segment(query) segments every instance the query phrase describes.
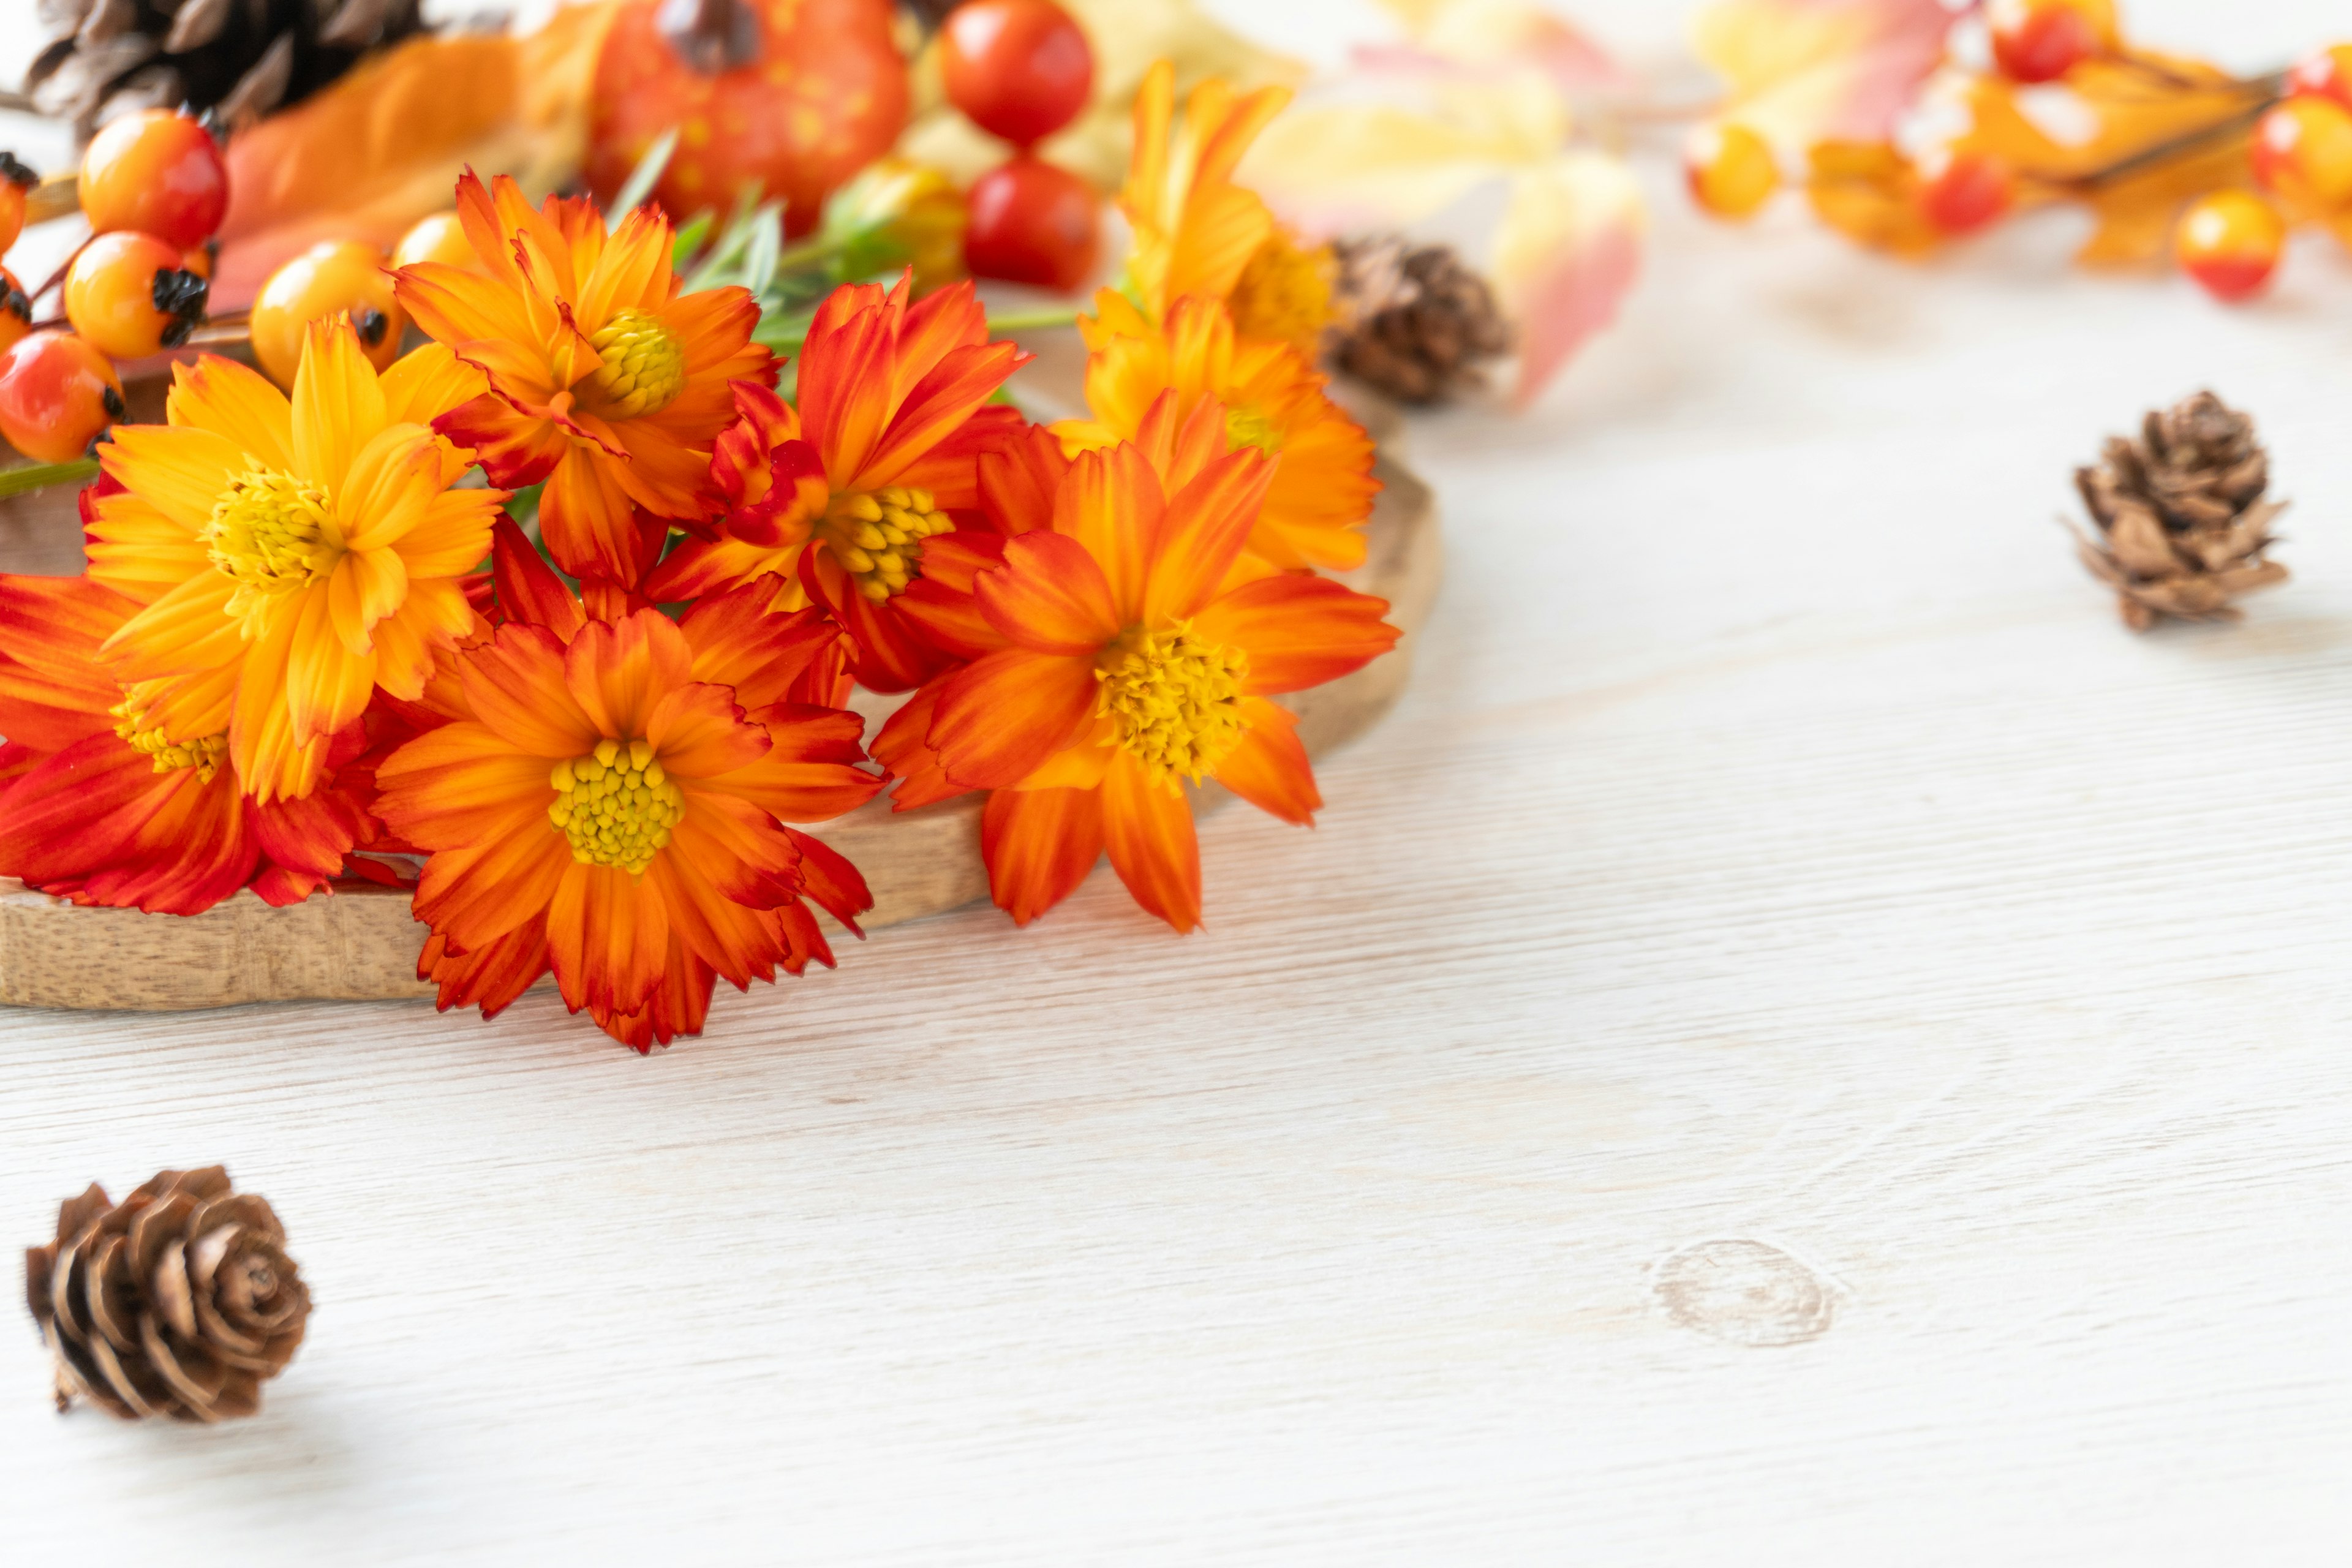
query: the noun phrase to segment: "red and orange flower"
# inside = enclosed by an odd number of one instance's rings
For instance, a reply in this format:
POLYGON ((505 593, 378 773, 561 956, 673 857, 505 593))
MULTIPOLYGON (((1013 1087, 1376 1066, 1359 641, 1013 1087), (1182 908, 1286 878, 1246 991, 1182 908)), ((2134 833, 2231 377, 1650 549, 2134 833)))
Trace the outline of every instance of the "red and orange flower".
POLYGON ((639 207, 609 234, 603 215, 587 200, 552 197, 535 210, 506 175, 488 189, 469 172, 459 181, 457 207, 482 270, 422 262, 400 269, 395 293, 421 328, 486 374, 489 390, 441 422, 446 434, 476 450, 495 483, 513 487, 545 481, 539 510, 541 532, 557 563, 574 575, 633 585, 658 555, 671 526, 698 526, 709 517, 708 483, 713 442, 735 416, 730 382, 772 383, 775 365, 768 351, 749 342, 760 310, 749 291, 732 287, 686 293, 672 268, 672 227, 655 208, 639 207))
POLYGON ((118 426, 100 453, 108 485, 85 494, 89 577, 134 601, 136 611, 110 636, 103 653, 119 679, 142 689, 147 724, 173 745, 222 734, 242 786, 262 802, 306 796, 326 774, 335 738, 359 720, 376 689, 413 699, 431 672, 434 656, 476 625, 462 581, 484 558, 504 491, 453 488, 473 458, 432 431, 431 421, 478 393, 482 378, 436 346, 406 356, 378 375, 343 317, 310 326, 291 399, 253 370, 212 355, 176 368, 164 426, 118 426))
POLYGON ((701 1028, 716 977, 740 987, 834 958, 806 900, 849 925, 872 900, 848 861, 785 822, 820 822, 865 803, 882 782, 861 767, 860 719, 826 705, 839 694, 839 634, 815 613, 773 611, 778 584, 763 579, 699 601, 677 622, 602 592, 610 616, 591 617, 509 523, 499 529, 500 598, 515 619, 455 656, 454 719, 403 746, 378 769, 378 813, 401 839, 428 855, 416 891, 415 914, 433 928, 419 973, 438 983, 442 1007, 476 1005, 494 1015, 551 969, 567 1005, 640 1051, 701 1028))
MULTIPOLYGON (((148 719, 152 688, 119 684, 99 651, 139 605, 89 578, 0 577, 0 870, 39 890, 83 903, 195 915, 247 886, 273 906, 298 902, 341 870, 347 854, 370 826, 360 802, 341 787, 325 787, 301 799, 258 803, 240 790, 224 732, 170 740, 148 719)), ((362 732, 356 726, 335 738, 335 762, 359 751, 362 732)))
POLYGON ((985 314, 968 281, 914 300, 910 272, 888 291, 872 284, 843 287, 825 299, 813 322, 798 369, 797 410, 757 386, 736 389, 740 419, 718 443, 710 477, 729 509, 715 527, 680 545, 647 579, 645 590, 658 601, 682 599, 773 574, 784 584, 781 605, 820 604, 855 639, 856 679, 877 691, 906 690, 940 668, 943 659, 898 614, 900 595, 924 575, 929 542, 955 529, 952 514, 977 504, 976 459, 1023 426, 1017 411, 989 400, 1026 358, 1012 342, 989 342, 985 314))
POLYGON ((1388 649, 1400 634, 1383 620, 1387 604, 1317 576, 1238 571, 1274 469, 1253 446, 1226 451, 1223 408, 1205 401, 1182 415, 1172 393, 1156 402, 1134 441, 1081 454, 1060 473, 1032 451, 985 458, 1000 504, 1045 509, 1004 544, 1003 563, 975 575, 971 599, 997 647, 925 686, 877 738, 876 755, 902 777, 901 808, 971 789, 988 789, 982 843, 995 901, 1024 924, 1069 894, 1104 852, 1138 902, 1181 931, 1200 923, 1201 872, 1186 784, 1211 779, 1286 821, 1307 823, 1321 802, 1290 714, 1267 699, 1344 676, 1388 649))
POLYGON ((1366 549, 1362 530, 1381 484, 1370 475, 1376 452, 1368 433, 1327 395, 1327 379, 1297 348, 1270 340, 1238 340, 1228 310, 1213 299, 1192 295, 1177 300, 1157 327, 1124 297, 1107 289, 1097 298, 1097 315, 1078 322, 1090 352, 1085 386, 1092 419, 1060 423, 1055 428, 1073 452, 1133 439, 1162 394, 1174 392, 1181 417, 1209 401, 1223 405, 1229 444, 1255 447, 1279 460, 1248 546, 1249 552, 1278 569, 1350 569, 1363 563, 1366 549))

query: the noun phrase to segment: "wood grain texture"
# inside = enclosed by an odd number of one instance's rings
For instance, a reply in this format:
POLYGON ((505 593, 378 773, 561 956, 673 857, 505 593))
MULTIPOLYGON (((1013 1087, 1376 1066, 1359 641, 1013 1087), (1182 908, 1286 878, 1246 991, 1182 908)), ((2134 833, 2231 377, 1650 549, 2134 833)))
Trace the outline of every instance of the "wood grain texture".
MULTIPOLYGON (((199 916, 183 917, 79 907, 0 878, 0 1005, 167 1012, 263 1001, 384 999, 432 994, 415 972, 425 930, 412 919, 405 892, 362 886, 279 910, 244 891, 199 916)), ((1418 632, 1434 602, 1444 566, 1437 510, 1426 484, 1385 460, 1377 469, 1384 487, 1368 530, 1368 560, 1346 580, 1391 602, 1392 621, 1407 633, 1394 651, 1349 677, 1283 700, 1299 715, 1298 734, 1311 754, 1319 754, 1360 734, 1393 704, 1408 679, 1418 632)), ((867 930, 933 915, 986 897, 989 886, 979 847, 981 797, 972 796, 900 815, 884 798, 815 830, 860 868, 876 898, 867 930)), ((1212 810, 1231 798, 1214 786, 1195 794, 1196 810, 1212 810)), ((871 730, 899 699, 866 701, 871 730)))
MULTIPOLYGON (((413 1003, 296 1004, 164 1016, 14 1011, 0 1017, 0 1238, 44 1237, 65 1194, 214 1159, 274 1203, 319 1300, 310 1339, 255 1422, 202 1433, 53 1415, 30 1322, 0 1331, 0 1497, 11 1563, 777 1563, 859 1568, 1550 1567, 2336 1568, 2352 1531, 2352 268, 2300 244, 2271 299, 2223 311, 2176 279, 2074 276, 2055 217, 1915 270, 1853 255, 1789 208, 1734 233, 1688 216, 1668 139, 1643 153, 1656 229, 1643 291, 1549 402, 1519 421, 1467 411, 1416 420, 1410 459, 1444 499, 1449 574, 1404 697, 1378 729, 1318 764, 1328 807, 1310 833, 1235 808, 1202 825, 1207 930, 1173 939, 1103 876, 1026 931, 982 908, 879 931, 831 973, 719 1000, 706 1037, 642 1060, 537 994, 488 1025, 413 1003), (2053 520, 2100 437, 2204 384, 2257 415, 2276 457, 2292 580, 2231 626, 2128 635, 2053 520)), ((2132 5, 2138 37, 2259 68, 2343 31, 2341 5, 2132 5)), ((1684 5, 1580 4, 1605 35, 1674 48, 1684 5)))

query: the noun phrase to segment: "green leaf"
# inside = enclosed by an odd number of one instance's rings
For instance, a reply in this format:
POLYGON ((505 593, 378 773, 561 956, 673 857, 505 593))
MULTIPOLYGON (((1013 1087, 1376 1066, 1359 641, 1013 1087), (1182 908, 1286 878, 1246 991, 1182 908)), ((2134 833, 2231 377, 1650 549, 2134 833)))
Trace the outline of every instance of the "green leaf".
POLYGON ((674 239, 672 262, 674 271, 683 273, 691 260, 703 247, 716 222, 715 213, 706 210, 696 215, 677 230, 674 239))
POLYGON ((614 215, 625 215, 645 202, 651 194, 675 153, 679 138, 679 132, 674 127, 657 139, 639 161, 614 198, 610 210, 614 215))

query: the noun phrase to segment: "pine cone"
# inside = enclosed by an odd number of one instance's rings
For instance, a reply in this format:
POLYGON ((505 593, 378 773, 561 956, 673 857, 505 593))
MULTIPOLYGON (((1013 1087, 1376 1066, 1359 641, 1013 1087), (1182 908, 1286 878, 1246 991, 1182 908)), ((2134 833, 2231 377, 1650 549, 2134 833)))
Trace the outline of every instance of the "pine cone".
POLYGON ((1509 351, 1513 336, 1486 281, 1445 245, 1414 246, 1401 237, 1378 237, 1335 245, 1340 273, 1333 302, 1338 323, 1327 343, 1327 356, 1338 370, 1405 403, 1434 405, 1485 384, 1480 363, 1509 351))
POLYGON ((117 115, 156 106, 211 112, 231 128, 297 102, 339 78, 369 50, 421 30, 420 0, 38 0, 38 16, 52 36, 27 70, 24 86, 40 113, 70 121, 82 140, 117 115))
POLYGON ((63 1411, 76 1394, 124 1418, 163 1415, 202 1423, 250 1415, 258 1408, 258 1384, 283 1370, 302 1339, 310 1300, 294 1263, 282 1252, 283 1230, 268 1205, 257 1195, 234 1194, 223 1167, 162 1172, 114 1205, 98 1184, 61 1205, 56 1241, 26 1251, 26 1299, 56 1360, 58 1407, 63 1411))
POLYGON ((2145 630, 2164 615, 2185 620, 2235 619, 2240 614, 2232 600, 2286 580, 2287 569, 2261 557, 2274 541, 2269 527, 2287 503, 2262 499, 2268 481, 2268 460, 2248 416, 2231 410, 2207 390, 2164 412, 2147 414, 2139 440, 2109 437, 2098 465, 2076 470, 2076 485, 2101 532, 2096 542, 2076 530, 2079 553, 2091 571, 2117 590, 2123 619, 2136 630, 2145 630))

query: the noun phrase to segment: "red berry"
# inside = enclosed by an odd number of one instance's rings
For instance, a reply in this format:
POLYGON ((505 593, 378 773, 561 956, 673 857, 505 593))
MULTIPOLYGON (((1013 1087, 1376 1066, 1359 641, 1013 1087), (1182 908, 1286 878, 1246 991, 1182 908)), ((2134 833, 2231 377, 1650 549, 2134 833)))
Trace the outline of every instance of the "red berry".
POLYGON ((2308 94, 2332 100, 2352 110, 2352 44, 2338 44, 2319 51, 2298 63, 2289 74, 2286 89, 2290 94, 2308 94))
POLYGON ((37 182, 37 173, 10 153, 0 152, 0 254, 4 254, 12 247, 22 229, 27 197, 37 182))
POLYGON ((221 151, 206 130, 194 119, 164 110, 150 110, 111 121, 97 133, 86 151, 78 185, 81 207, 95 233, 129 229, 149 233, 185 248, 210 237, 220 227, 228 202, 228 176, 221 151))
POLYGON ((2256 293, 2268 282, 2281 259, 2287 233, 2286 224, 2271 204, 2251 192, 2226 189, 2200 198, 2186 210, 2175 232, 2175 253, 2181 267, 2206 289, 2222 300, 2236 301, 2256 293))
POLYGON ((2291 99, 2268 111, 2256 125, 2251 151, 2252 168, 2257 181, 2295 207, 2315 215, 2328 214, 2352 201, 2352 110, 2328 98, 2306 94, 2291 99))
POLYGON ((2003 161, 1979 152, 1948 153, 1921 164, 1922 182, 1916 195, 1921 214, 1933 227, 1948 236, 1959 236, 1979 230, 2002 217, 2015 203, 2014 177, 2003 161))
POLYGON ((135 359, 180 344, 203 319, 208 287, 204 278, 185 268, 184 249, 153 236, 119 229, 95 237, 77 253, 68 271, 63 289, 65 312, 75 331, 98 351, 117 359, 135 359))
POLYGON ((966 264, 974 276, 1036 285, 1066 292, 1080 288, 1094 271, 1098 249, 1098 199, 1093 188, 1076 175, 1023 153, 981 177, 969 193, 969 223, 964 242, 966 264))
POLYGON ((29 330, 32 318, 30 299, 16 276, 4 268, 0 268, 0 351, 4 351, 26 335, 29 330))
POLYGON ((2059 79, 2082 62, 2105 53, 2114 41, 2115 21, 2112 0, 1996 0, 1988 16, 1992 50, 2000 71, 2013 81, 2031 84, 2059 79))
POLYGON ((1024 150, 1070 122, 1084 109, 1091 91, 1094 69, 1093 53, 1084 31, 1055 0, 969 0, 950 13, 940 33, 944 87, 950 100, 979 126, 1024 150))
POLYGON ((63 462, 82 456, 97 435, 126 413, 119 380, 106 357, 75 335, 52 329, 29 333, 0 355, 0 434, 26 457, 42 462, 63 462))

